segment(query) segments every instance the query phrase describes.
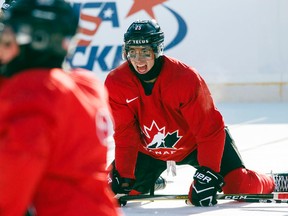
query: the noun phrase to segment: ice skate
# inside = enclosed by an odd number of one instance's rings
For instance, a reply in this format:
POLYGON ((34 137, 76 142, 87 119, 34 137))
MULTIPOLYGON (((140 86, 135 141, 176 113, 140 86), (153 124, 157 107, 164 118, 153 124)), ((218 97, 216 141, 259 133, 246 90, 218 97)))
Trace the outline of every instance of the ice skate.
POLYGON ((154 187, 154 191, 161 190, 165 189, 167 182, 162 176, 159 176, 157 180, 155 182, 154 187))
POLYGON ((274 178, 275 186, 274 192, 288 192, 288 173, 274 173, 276 174, 272 174, 273 180, 274 178))

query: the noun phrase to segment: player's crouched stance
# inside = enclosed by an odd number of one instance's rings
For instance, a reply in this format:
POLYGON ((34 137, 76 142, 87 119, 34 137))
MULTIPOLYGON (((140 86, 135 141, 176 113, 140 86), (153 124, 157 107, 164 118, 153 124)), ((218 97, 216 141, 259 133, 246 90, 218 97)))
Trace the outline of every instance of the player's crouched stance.
POLYGON ((112 187, 116 193, 128 193, 132 196, 150 192, 169 162, 173 161, 178 165, 192 165, 196 170, 189 192, 189 198, 191 203, 197 206, 212 206, 217 203, 216 193, 221 190, 226 194, 255 193, 270 193, 274 191, 275 184, 272 177, 255 172, 246 168, 221 114, 216 108, 207 84, 198 72, 192 67, 176 59, 163 54, 164 42, 164 34, 156 20, 138 20, 131 24, 124 35, 123 56, 126 61, 121 65, 110 72, 107 77, 105 83, 109 92, 109 100, 115 124, 114 130, 115 148, 115 161, 112 182, 112 187))

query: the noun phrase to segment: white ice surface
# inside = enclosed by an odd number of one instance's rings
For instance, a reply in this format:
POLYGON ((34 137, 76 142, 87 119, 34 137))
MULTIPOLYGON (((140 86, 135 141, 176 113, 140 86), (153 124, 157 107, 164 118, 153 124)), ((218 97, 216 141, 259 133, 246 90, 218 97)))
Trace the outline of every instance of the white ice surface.
MULTIPOLYGON (((288 103, 280 103, 262 104, 256 103, 242 104, 226 104, 217 104, 218 108, 222 113, 244 161, 247 168, 264 173, 277 172, 288 172, 288 103)), ((187 206, 182 199, 178 201, 160 201, 152 202, 148 201, 140 202, 132 202, 121 208, 124 215, 129 216, 190 216, 195 215, 208 216, 237 216, 241 215, 250 216, 288 216, 288 204, 264 203, 241 203, 233 201, 219 201, 217 205, 213 207, 199 207, 187 206)), ((160 191, 155 193, 176 194, 187 194, 195 169, 188 166, 177 166, 177 176, 173 177, 164 172, 162 176, 166 178, 169 182, 165 190, 160 191)))

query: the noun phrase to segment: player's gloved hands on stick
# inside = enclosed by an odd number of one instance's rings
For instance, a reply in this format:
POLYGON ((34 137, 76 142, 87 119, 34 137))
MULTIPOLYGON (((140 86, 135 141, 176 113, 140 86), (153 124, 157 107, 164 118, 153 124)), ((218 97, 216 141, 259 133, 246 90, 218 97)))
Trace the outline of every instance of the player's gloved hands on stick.
POLYGON ((196 206, 212 206, 216 204, 217 204, 216 195, 218 190, 220 193, 224 184, 224 182, 223 177, 217 173, 206 167, 199 167, 201 168, 197 169, 195 173, 193 178, 194 180, 192 184, 191 185, 188 196, 191 203, 196 206))
POLYGON ((127 178, 122 178, 116 170, 112 170, 110 174, 110 178, 112 191, 116 194, 129 194, 130 190, 131 191, 134 181, 133 179, 127 178))

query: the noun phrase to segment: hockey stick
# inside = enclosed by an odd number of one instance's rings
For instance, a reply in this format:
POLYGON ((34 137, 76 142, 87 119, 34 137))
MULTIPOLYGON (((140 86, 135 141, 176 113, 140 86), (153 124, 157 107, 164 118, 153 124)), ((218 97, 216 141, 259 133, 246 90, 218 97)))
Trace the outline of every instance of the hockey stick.
MULTIPOLYGON (((236 200, 244 202, 268 203, 288 203, 288 195, 287 191, 282 193, 262 194, 218 194, 217 197, 218 200, 236 200)), ((121 206, 125 206, 128 201, 145 201, 170 200, 188 200, 188 195, 180 195, 182 194, 177 195, 157 194, 155 195, 142 195, 132 196, 126 195, 119 198, 118 199, 119 203, 121 206)))

